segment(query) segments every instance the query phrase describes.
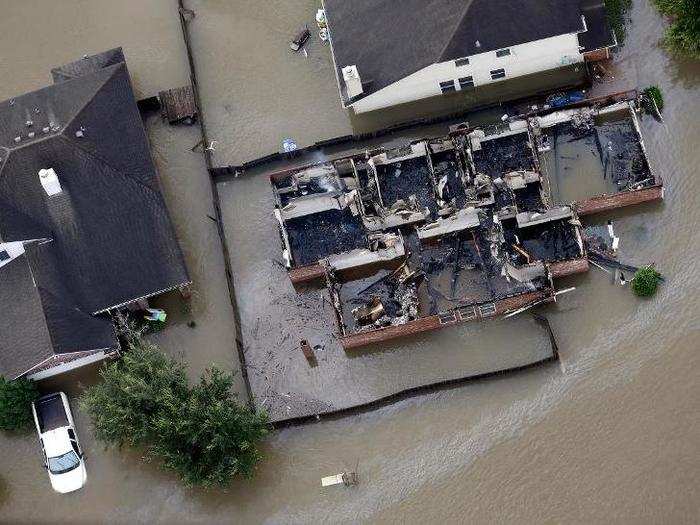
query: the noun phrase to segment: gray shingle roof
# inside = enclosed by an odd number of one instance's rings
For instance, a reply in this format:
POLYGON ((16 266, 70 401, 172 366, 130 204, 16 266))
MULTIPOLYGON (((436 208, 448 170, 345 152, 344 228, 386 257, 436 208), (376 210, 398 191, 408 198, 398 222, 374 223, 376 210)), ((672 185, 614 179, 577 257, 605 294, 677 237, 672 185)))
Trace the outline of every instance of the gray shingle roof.
POLYGON ((116 49, 54 70, 55 85, 0 103, 0 242, 50 239, 51 243, 28 247, 23 256, 0 268, 0 293, 5 321, 0 321, 0 339, 12 343, 0 343, 0 372, 34 366, 50 352, 55 353, 92 350, 115 344, 110 321, 89 315, 190 282, 161 190, 121 49, 116 49), (52 167, 57 174, 63 191, 51 197, 44 191, 37 172, 52 167), (33 292, 27 277, 40 274, 42 281, 33 292), (27 320, 20 327, 6 320, 27 320))
MULTIPOLYGON (((324 0, 337 68, 356 64, 363 82, 370 82, 365 88, 365 97, 429 65, 583 29, 581 3, 591 4, 588 0, 324 0)), ((597 15, 604 8, 600 1, 597 15)))
POLYGON ((29 262, 25 256, 21 256, 0 267, 0 300, 2 311, 0 318, 0 375, 13 379, 54 354, 39 294, 32 277, 29 262))
POLYGON ((111 321, 107 318, 93 316, 79 307, 66 287, 55 259, 55 248, 52 241, 25 243, 25 253, 11 261, 0 269, 0 302, 3 313, 0 320, 0 375, 12 378, 19 376, 43 361, 58 354, 96 350, 117 350, 118 343, 111 321))
POLYGON ((79 60, 52 69, 51 72, 55 83, 79 77, 109 66, 125 62, 125 58, 121 48, 115 48, 95 55, 87 56, 79 60))
POLYGON ((0 238, 6 241, 20 241, 41 237, 53 238, 56 246, 56 259, 67 285, 82 308, 90 312, 97 312, 189 281, 183 259, 160 188, 144 128, 137 108, 126 67, 122 62, 14 99, 13 103, 0 102, 0 144, 9 150, 0 169, 0 238), (48 197, 39 182, 38 171, 43 168, 54 168, 64 192, 48 197), (27 126, 26 121, 32 119, 33 125, 27 126))

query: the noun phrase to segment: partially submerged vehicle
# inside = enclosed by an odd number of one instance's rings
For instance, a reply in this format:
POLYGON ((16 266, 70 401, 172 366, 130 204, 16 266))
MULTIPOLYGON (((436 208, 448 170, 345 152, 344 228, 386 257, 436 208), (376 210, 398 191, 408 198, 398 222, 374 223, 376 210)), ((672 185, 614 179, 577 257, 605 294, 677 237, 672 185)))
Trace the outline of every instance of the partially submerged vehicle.
POLYGON ((77 435, 67 396, 62 392, 42 396, 32 404, 32 410, 44 459, 44 465, 47 470, 52 487, 57 493, 68 493, 83 488, 87 478, 84 457, 77 435))
POLYGON ((284 259, 294 286, 315 282, 327 285, 333 305, 341 344, 348 349, 469 321, 508 315, 557 298, 553 278, 587 271, 589 267, 579 216, 662 198, 662 183, 649 166, 637 118, 636 93, 632 92, 514 117, 503 123, 485 128, 460 127, 445 137, 418 140, 394 149, 377 149, 329 162, 270 175, 276 201, 275 216, 279 224, 284 259))

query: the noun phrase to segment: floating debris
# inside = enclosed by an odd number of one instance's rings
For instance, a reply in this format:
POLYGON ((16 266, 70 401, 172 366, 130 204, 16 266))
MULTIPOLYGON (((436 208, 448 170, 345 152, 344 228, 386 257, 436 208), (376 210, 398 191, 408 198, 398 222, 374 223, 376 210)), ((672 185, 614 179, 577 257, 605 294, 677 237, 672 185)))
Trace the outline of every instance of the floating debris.
POLYGON ((324 487, 339 485, 341 484, 347 487, 357 485, 359 481, 357 474, 354 472, 347 472, 339 474, 325 477, 321 478, 321 486, 324 487))

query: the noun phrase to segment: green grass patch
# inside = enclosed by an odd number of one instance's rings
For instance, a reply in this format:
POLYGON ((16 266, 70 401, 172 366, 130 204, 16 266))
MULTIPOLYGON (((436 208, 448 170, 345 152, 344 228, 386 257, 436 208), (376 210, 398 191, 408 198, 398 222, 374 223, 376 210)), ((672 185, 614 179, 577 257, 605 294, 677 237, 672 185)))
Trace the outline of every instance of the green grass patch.
POLYGON ((652 85, 643 90, 642 93, 644 97, 644 106, 646 110, 650 113, 655 114, 654 102, 660 113, 664 107, 664 101, 662 92, 658 86, 652 85))

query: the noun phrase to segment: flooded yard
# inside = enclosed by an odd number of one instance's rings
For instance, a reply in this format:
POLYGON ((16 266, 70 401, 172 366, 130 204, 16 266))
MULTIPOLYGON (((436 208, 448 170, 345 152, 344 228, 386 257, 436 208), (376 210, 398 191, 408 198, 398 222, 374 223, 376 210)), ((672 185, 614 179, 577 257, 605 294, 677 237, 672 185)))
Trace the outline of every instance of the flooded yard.
POLYGON ((212 157, 214 166, 235 166, 282 151, 282 142, 290 138, 301 148, 332 139, 371 132, 401 123, 464 111, 468 109, 579 82, 583 75, 583 67, 567 67, 539 76, 500 83, 487 89, 436 97, 418 102, 405 104, 388 110, 357 114, 342 108, 330 47, 319 38, 314 16, 321 3, 317 0, 269 0, 261 3, 249 0, 232 3, 225 0, 186 0, 184 5, 195 13, 189 25, 196 70, 209 138, 216 142, 212 157), (296 53, 290 49, 289 42, 304 26, 309 28, 311 36, 303 51, 296 53))
MULTIPOLYGON (((612 214, 622 261, 640 266, 653 260, 667 279, 654 299, 640 301, 598 269, 560 284, 578 287, 547 312, 560 346, 560 363, 417 396, 367 412, 276 431, 263 445, 265 457, 253 481, 237 481, 226 491, 185 490, 173 476, 141 461, 138 450, 106 450, 94 439, 87 419, 74 402, 83 385, 96 380, 96 369, 86 369, 44 387, 65 389, 71 396, 79 434, 87 456, 88 485, 78 493, 67 497, 51 493, 35 435, 0 436, 0 523, 359 523, 494 522, 545 523, 694 523, 700 511, 700 409, 700 362, 697 288, 700 284, 698 180, 700 121, 700 65, 671 58, 656 45, 665 25, 647 1, 635 1, 628 41, 611 67, 614 78, 595 87, 600 93, 657 83, 665 94, 664 126, 646 118, 642 124, 652 166, 665 179, 665 202, 612 214), (320 487, 320 477, 356 468, 361 483, 352 489, 320 487)), ((1 99, 48 84, 50 68, 83 55, 122 44, 139 97, 186 83, 188 72, 175 1, 153 0, 148 2, 1 0, 0 49, 1 99)), ((156 336, 164 349, 192 363, 193 375, 212 362, 235 369, 234 326, 215 224, 209 219, 211 196, 202 158, 189 150, 199 141, 196 128, 173 128, 150 119, 147 125, 166 196, 195 287, 191 311, 170 307, 172 324, 156 336)), ((379 389, 402 381, 415 372, 414 354, 425 361, 441 347, 454 356, 469 346, 469 333, 457 328, 429 334, 404 349, 404 360, 365 388, 379 389)), ((257 143, 276 144, 286 132, 263 108, 248 139, 230 145, 232 156, 257 155, 257 143)), ((272 259, 279 250, 276 238, 265 261, 241 264, 235 283, 266 290, 280 281, 272 259)), ((258 17, 257 34, 276 24, 303 23, 310 15, 294 11, 292 2, 272 2, 280 12, 258 17)), ((201 0, 193 5, 239 8, 244 20, 255 20, 259 1, 201 0)), ((297 363, 284 370, 289 381, 311 388, 324 363, 312 372, 297 363)), ((227 240, 244 254, 259 225, 253 221, 227 240)), ((375 360, 392 359, 385 354, 345 360, 342 366, 372 369, 375 360)), ((512 343, 508 331, 484 339, 481 353, 512 343)), ((226 42, 234 31, 224 15, 211 38, 226 42)), ((262 36, 257 55, 248 61, 253 68, 270 59, 262 36)), ((231 208, 247 195, 227 189, 223 194, 231 208)), ((219 52, 240 63, 241 57, 223 42, 219 52)), ((252 179, 234 181, 257 198, 252 179)), ((266 203, 260 200, 259 220, 268 221, 266 203)), ((284 45, 287 29, 272 37, 284 45)), ((248 319, 241 331, 255 329, 254 319, 248 319)), ((232 64, 211 59, 222 71, 232 64)), ((213 95, 226 84, 209 84, 213 95)), ((225 98, 235 103, 235 90, 228 90, 225 98)), ((232 124, 226 134, 241 136, 232 124)), ((308 134, 318 127, 309 119, 308 134)))

